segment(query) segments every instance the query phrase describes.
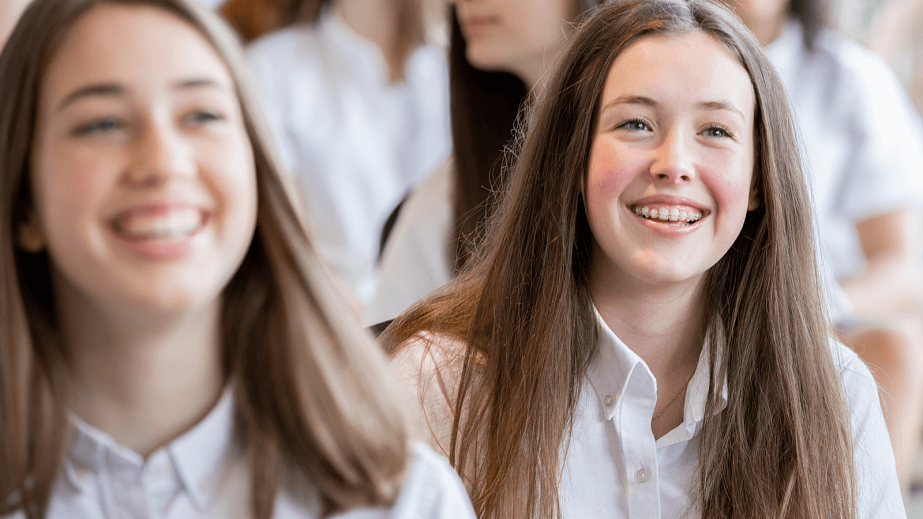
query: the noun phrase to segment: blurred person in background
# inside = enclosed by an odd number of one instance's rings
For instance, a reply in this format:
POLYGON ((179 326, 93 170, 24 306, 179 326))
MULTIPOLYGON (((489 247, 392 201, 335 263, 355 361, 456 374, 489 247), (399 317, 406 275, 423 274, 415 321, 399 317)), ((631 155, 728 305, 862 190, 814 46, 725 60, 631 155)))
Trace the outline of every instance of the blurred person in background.
POLYGON ((780 74, 791 99, 803 147, 806 173, 812 183, 822 260, 831 285, 840 284, 830 310, 842 341, 854 348, 871 367, 882 390, 883 403, 903 485, 908 483, 909 462, 920 438, 923 409, 923 326, 918 312, 923 283, 921 279, 920 250, 921 230, 920 214, 923 173, 923 130, 919 119, 895 75, 884 61, 863 47, 828 30, 826 6, 823 0, 731 0, 727 1, 760 40, 780 74))
POLYGON ((367 307, 366 324, 373 324, 392 319, 418 300, 451 280, 467 261, 470 248, 482 234, 480 227, 490 212, 492 193, 502 185, 502 152, 514 135, 521 106, 528 101, 529 93, 540 87, 542 77, 554 62, 556 52, 574 22, 588 9, 602 2, 595 0, 455 0, 451 9, 449 55, 453 156, 419 186, 401 207, 382 253, 380 281, 375 297, 367 307))
POLYGON ((256 40, 247 51, 262 91, 270 121, 281 146, 283 157, 300 184, 320 252, 360 303, 368 302, 375 291, 380 232, 387 217, 409 190, 448 156, 450 147, 447 69, 443 49, 428 44, 424 0, 293 0, 281 13, 284 28, 256 40))
POLYGON ((884 57, 895 71, 910 95, 911 99, 919 112, 923 115, 923 0, 898 0, 882 7, 873 26, 869 40, 869 46, 884 57))

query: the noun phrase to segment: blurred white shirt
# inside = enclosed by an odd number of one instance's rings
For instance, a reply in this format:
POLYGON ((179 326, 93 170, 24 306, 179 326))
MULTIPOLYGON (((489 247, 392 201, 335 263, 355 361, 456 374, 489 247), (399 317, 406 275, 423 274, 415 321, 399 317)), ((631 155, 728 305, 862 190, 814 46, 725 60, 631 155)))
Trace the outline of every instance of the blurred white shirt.
MULTIPOLYGON (((250 495, 250 472, 246 456, 232 438, 234 406, 232 392, 228 390, 213 410, 191 430, 145 459, 118 443, 107 434, 71 415, 76 434, 53 492, 47 519, 101 519, 105 518, 160 519, 251 519, 250 495)), ((416 445, 412 464, 398 500, 390 509, 356 509, 334 517, 338 519, 474 519, 474 514, 460 480, 446 460, 423 445, 416 445)), ((316 491, 307 484, 295 484, 290 481, 279 491, 273 519, 312 519, 321 517, 321 507, 316 491)), ((17 513, 10 519, 25 519, 23 513, 17 513)))
MULTIPOLYGON (((691 518, 700 516, 697 502, 691 497, 697 472, 699 446, 708 388, 708 347, 704 347, 686 393, 683 423, 657 440, 650 429, 657 397, 657 382, 646 363, 628 347, 606 325, 597 312, 596 317, 600 351, 577 402, 573 427, 567 446, 559 489, 563 519, 691 518)), ((831 350, 844 387, 850 417, 858 488, 859 519, 905 519, 892 449, 879 401, 877 385, 868 368, 851 349, 832 341, 831 350)), ((465 345, 442 335, 413 339, 392 361, 401 381, 409 388, 427 441, 439 452, 449 452, 455 397, 465 345), (432 348, 426 349, 426 340, 432 340, 432 348)), ((722 410, 727 401, 726 385, 718 401, 722 410)))
POLYGON ((417 182, 439 165, 449 153, 451 145, 448 102, 448 75, 444 51, 428 45, 415 50, 407 62, 404 81, 391 84, 385 59, 375 45, 350 29, 333 10, 327 9, 316 25, 293 26, 260 38, 246 51, 263 93, 268 116, 284 158, 301 187, 319 251, 340 278, 364 305, 374 295, 381 228, 391 211, 417 182))
POLYGON ((812 186, 822 258, 833 277, 840 279, 857 274, 865 267, 865 260, 855 225, 865 219, 896 210, 923 207, 923 127, 915 109, 894 73, 882 58, 855 42, 830 31, 820 31, 812 53, 804 45, 801 24, 790 19, 779 37, 765 49, 779 73, 788 92, 798 128, 806 174, 812 186))
POLYGON ((453 161, 450 159, 417 186, 401 208, 381 257, 379 282, 374 296, 366 308, 365 323, 371 325, 393 319, 429 293, 449 282, 453 277, 454 237, 451 233, 454 221, 454 188, 453 161))

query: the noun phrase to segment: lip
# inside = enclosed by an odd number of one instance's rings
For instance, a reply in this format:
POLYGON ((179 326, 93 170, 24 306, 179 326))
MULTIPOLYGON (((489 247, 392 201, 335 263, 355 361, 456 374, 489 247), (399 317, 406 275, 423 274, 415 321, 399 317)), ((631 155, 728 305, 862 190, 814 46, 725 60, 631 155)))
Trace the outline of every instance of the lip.
POLYGON ((497 17, 474 15, 470 16, 460 17, 459 20, 463 34, 467 37, 469 37, 479 32, 487 27, 497 23, 497 17))
POLYGON ((710 216, 711 212, 699 203, 687 198, 668 195, 659 194, 649 196, 627 203, 624 207, 626 211, 642 225, 657 232, 659 234, 670 236, 680 236, 693 232, 700 227, 702 222, 710 216), (651 220, 636 214, 633 210, 633 206, 646 205, 652 205, 654 204, 676 206, 685 206, 701 212, 702 216, 699 220, 687 225, 676 225, 676 223, 651 220))
POLYGON ((124 248, 143 258, 155 260, 169 260, 182 258, 191 252, 194 240, 208 227, 211 217, 211 212, 197 205, 184 202, 167 201, 139 204, 120 210, 107 220, 106 227, 110 235, 124 248), (189 235, 177 238, 143 238, 126 236, 116 231, 118 225, 132 218, 168 215, 172 212, 189 209, 199 210, 202 215, 202 225, 189 235))

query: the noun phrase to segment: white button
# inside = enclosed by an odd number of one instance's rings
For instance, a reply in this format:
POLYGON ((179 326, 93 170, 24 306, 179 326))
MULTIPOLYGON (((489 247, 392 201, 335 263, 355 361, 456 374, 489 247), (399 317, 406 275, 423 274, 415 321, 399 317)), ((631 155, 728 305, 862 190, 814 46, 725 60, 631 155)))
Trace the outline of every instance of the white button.
POLYGON ((610 406, 612 405, 614 400, 612 396, 613 395, 606 395, 604 399, 606 406, 610 406))
POLYGON ((649 481, 651 476, 651 472, 645 467, 643 467, 635 473, 635 478, 638 483, 645 483, 649 481))

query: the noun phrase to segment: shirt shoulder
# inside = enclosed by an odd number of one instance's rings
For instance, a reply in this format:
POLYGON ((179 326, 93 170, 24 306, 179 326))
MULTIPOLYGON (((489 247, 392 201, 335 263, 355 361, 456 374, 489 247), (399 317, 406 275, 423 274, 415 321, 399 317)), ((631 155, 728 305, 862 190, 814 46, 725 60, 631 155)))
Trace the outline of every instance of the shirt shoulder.
POLYGON ((459 477, 445 458, 437 454, 426 445, 416 444, 413 449, 414 458, 398 499, 388 517, 392 519, 440 519, 445 518, 474 519, 475 515, 466 491, 459 477))
POLYGON ((457 390, 463 366, 466 346, 464 342, 445 335, 426 333, 422 333, 405 342, 391 361, 392 368, 400 384, 404 387, 421 439, 440 454, 447 455, 450 450, 451 431, 454 421, 457 390))
POLYGON ((853 350, 836 341, 831 341, 831 348, 835 365, 841 377, 850 421, 858 494, 858 517, 865 519, 880 518, 905 518, 905 514, 897 476, 893 451, 881 408, 878 386, 869 368, 853 350))

